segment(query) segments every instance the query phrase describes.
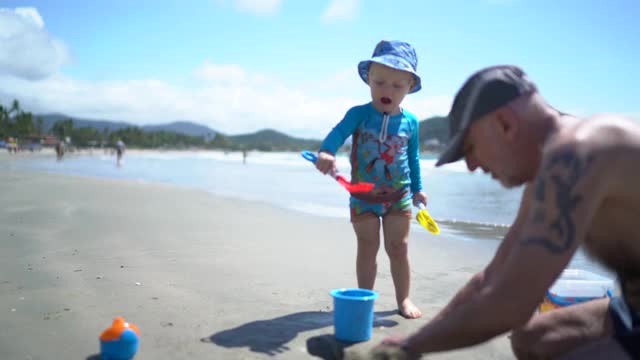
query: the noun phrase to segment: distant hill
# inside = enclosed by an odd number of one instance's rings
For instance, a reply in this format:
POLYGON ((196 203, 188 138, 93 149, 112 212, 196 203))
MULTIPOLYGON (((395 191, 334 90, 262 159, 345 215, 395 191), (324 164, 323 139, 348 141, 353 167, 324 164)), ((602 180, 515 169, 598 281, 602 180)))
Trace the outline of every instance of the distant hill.
POLYGON ((177 121, 170 123, 166 124, 152 125, 146 125, 142 126, 143 131, 151 132, 156 131, 169 131, 183 134, 191 136, 204 136, 206 140, 214 138, 217 132, 209 127, 191 122, 183 121, 177 121))
MULTIPOLYGON (((203 137, 207 140, 212 140, 218 135, 227 140, 227 144, 235 148, 282 151, 296 151, 300 149, 318 150, 322 139, 305 139, 293 137, 272 129, 266 129, 254 133, 238 135, 225 135, 203 125, 187 121, 179 121, 163 124, 138 126, 129 122, 76 118, 61 114, 41 114, 33 116, 43 118, 43 128, 48 133, 56 122, 71 119, 75 128, 92 127, 100 131, 106 130, 111 132, 131 127, 139 127, 145 132, 156 132, 160 131, 173 132, 190 136, 203 137)), ((422 150, 439 150, 448 142, 449 132, 447 117, 438 116, 419 121, 419 137, 422 150)))
MULTIPOLYGON (((230 136, 226 136, 232 143, 243 147, 250 148, 280 150, 281 151, 303 149, 315 150, 319 149, 322 140, 318 139, 301 139, 292 137, 271 129, 267 129, 250 134, 230 136)), ((422 150, 437 151, 441 150, 443 146, 447 144, 449 136, 449 129, 447 117, 437 117, 439 116, 426 119, 419 122, 419 138, 421 144, 428 144, 425 146, 421 146, 422 150)), ((350 148, 348 142, 340 150, 347 150, 350 148)))
POLYGON ((265 149, 269 149, 281 151, 305 149, 318 149, 322 141, 313 139, 305 139, 295 138, 271 129, 266 129, 250 134, 227 136, 227 137, 231 142, 246 148, 255 148, 259 150, 265 149))
POLYGON ((106 130, 111 132, 127 128, 140 128, 146 133, 163 131, 176 133, 190 136, 203 137, 208 141, 215 139, 217 135, 224 139, 220 142, 231 148, 241 148, 274 151, 298 150, 303 148, 318 149, 321 141, 317 140, 296 138, 271 129, 267 129, 248 134, 227 136, 215 130, 203 125, 187 121, 178 121, 165 124, 149 125, 139 126, 127 122, 77 118, 68 116, 63 114, 42 114, 34 116, 43 118, 43 130, 49 133, 56 122, 71 119, 73 122, 73 128, 92 127, 100 131, 106 130))
POLYGON ((203 136, 208 139, 215 137, 217 132, 209 127, 191 122, 184 121, 180 121, 164 124, 138 126, 134 124, 120 121, 89 119, 76 118, 61 114, 43 114, 35 116, 43 119, 43 129, 47 132, 51 130, 54 124, 59 121, 63 121, 68 119, 72 119, 74 128, 91 127, 95 128, 100 131, 106 129, 111 132, 130 127, 139 127, 146 132, 167 131, 192 136, 203 136))
POLYGON ((73 120, 73 124, 75 128, 88 127, 93 127, 100 131, 106 129, 111 132, 114 131, 129 127, 135 127, 136 125, 124 122, 119 122, 106 120, 88 119, 81 119, 61 114, 39 114, 34 116, 34 118, 39 117, 43 119, 43 130, 47 132, 51 131, 52 128, 56 122, 71 119, 73 120))
POLYGON ((423 144, 426 142, 432 142, 434 139, 438 141, 438 143, 442 145, 447 144, 449 137, 449 123, 447 117, 440 116, 436 116, 424 120, 419 122, 419 135, 420 143, 423 144))

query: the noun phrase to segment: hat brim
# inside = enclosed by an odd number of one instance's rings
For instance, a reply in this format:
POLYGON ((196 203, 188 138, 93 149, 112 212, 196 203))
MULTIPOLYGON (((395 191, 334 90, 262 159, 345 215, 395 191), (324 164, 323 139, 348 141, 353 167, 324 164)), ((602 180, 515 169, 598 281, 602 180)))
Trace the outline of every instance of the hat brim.
POLYGON ((438 167, 446 164, 455 162, 461 160, 464 156, 463 148, 464 132, 458 132, 449 142, 446 148, 442 153, 437 161, 435 166, 438 167))
POLYGON ((358 65, 358 72, 362 80, 367 84, 369 84, 368 79, 368 74, 370 65, 374 62, 382 65, 411 73, 414 77, 415 81, 415 84, 409 93, 413 93, 418 92, 421 88, 421 79, 419 75, 414 71, 410 69, 410 65, 407 64, 407 68, 398 68, 392 65, 385 61, 383 57, 379 57, 368 60, 361 61, 358 65))

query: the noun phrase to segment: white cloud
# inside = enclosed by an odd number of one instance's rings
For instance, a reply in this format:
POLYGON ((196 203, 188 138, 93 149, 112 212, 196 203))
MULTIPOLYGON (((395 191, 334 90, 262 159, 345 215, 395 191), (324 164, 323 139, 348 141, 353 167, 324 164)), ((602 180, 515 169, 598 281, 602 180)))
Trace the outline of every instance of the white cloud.
POLYGON ((628 113, 624 115, 636 121, 640 121, 640 113, 628 113))
POLYGON ((125 121, 137 124, 154 124, 179 120, 188 120, 204 124, 224 133, 232 134, 252 132, 267 128, 272 128, 292 135, 319 138, 325 135, 344 113, 353 100, 341 97, 321 97, 293 88, 259 74, 250 74, 237 65, 218 65, 206 63, 194 72, 200 76, 194 86, 174 86, 156 79, 97 82, 79 81, 57 74, 40 81, 30 81, 14 77, 0 75, 0 103, 7 104, 15 98, 19 100, 25 110, 35 113, 62 113, 74 117, 125 121), (220 69, 233 69, 229 74, 220 69))
POLYGON ((320 79, 313 81, 308 81, 300 84, 305 91, 322 94, 328 94, 351 95, 355 94, 362 95, 365 100, 366 101, 370 91, 367 85, 360 79, 354 66, 337 71, 332 74, 322 74, 317 77, 320 79))
POLYGON ((326 22, 334 22, 342 20, 349 20, 353 18, 357 12, 359 7, 359 0, 331 0, 328 6, 322 15, 322 20, 326 22))
POLYGON ((234 6, 240 10, 259 15, 270 15, 274 14, 278 12, 281 6, 282 0, 233 0, 234 6))
MULTIPOLYGON (((49 34, 37 10, 33 8, 0 9, 0 103, 7 104, 17 98, 25 110, 35 113, 61 113, 74 117, 125 121, 140 125, 182 120, 188 120, 201 123, 228 134, 246 133, 271 128, 296 136, 322 138, 344 115, 351 106, 369 101, 369 91, 351 67, 325 77, 319 82, 309 83, 297 82, 291 87, 280 80, 267 75, 250 71, 237 64, 221 64, 205 61, 193 71, 190 83, 177 86, 158 79, 144 79, 92 82, 77 80, 64 75, 58 70, 68 59, 68 52, 64 44, 49 34)), ((423 116, 417 107, 425 107, 428 114, 439 109, 440 100, 412 96, 405 102, 416 115, 423 116)), ((262 1, 236 0, 237 6, 263 13, 278 10, 281 1, 262 1)), ((337 5, 330 6, 332 16, 343 15, 356 8, 357 2, 344 8, 337 5)))
MULTIPOLYGON (((298 84, 294 87, 286 85, 277 79, 262 74, 250 72, 238 65, 230 64, 215 64, 208 61, 193 71, 195 77, 189 85, 176 86, 157 79, 149 79, 97 82, 77 81, 59 73, 39 81, 30 81, 14 77, 0 75, 0 103, 9 104, 14 98, 19 100, 25 110, 35 113, 61 113, 74 117, 125 121, 140 125, 164 123, 179 120, 187 120, 200 123, 227 134, 247 133, 270 128, 292 135, 319 139, 324 137, 342 118, 347 110, 352 106, 369 101, 368 89, 357 76, 349 80, 355 90, 351 92, 341 91, 344 81, 326 82, 323 90, 298 84)), ((429 116, 445 114, 452 100, 447 97, 420 97, 417 93, 408 96, 402 105, 422 119, 429 116)), ((344 79, 344 71, 328 78, 344 79)))
POLYGON ((197 76, 204 80, 215 81, 220 81, 226 83, 245 83, 249 81, 247 72, 240 66, 235 64, 213 64, 208 61, 206 61, 201 67, 196 70, 196 76, 197 76))
POLYGON ((28 7, 25 7, 21 8, 15 8, 15 13, 20 16, 24 18, 25 20, 33 22, 38 28, 44 28, 44 22, 37 9, 28 7))
POLYGON ((63 65, 69 62, 69 53, 65 44, 48 33, 43 21, 36 8, 20 8, 12 9, 0 8, 0 74, 9 75, 25 79, 34 80, 42 79, 55 73, 63 65))
POLYGON ((402 106, 406 108, 410 112, 417 116, 419 120, 421 120, 435 116, 445 116, 448 114, 453 102, 453 96, 426 96, 418 92, 418 93, 408 95, 403 102, 402 106))

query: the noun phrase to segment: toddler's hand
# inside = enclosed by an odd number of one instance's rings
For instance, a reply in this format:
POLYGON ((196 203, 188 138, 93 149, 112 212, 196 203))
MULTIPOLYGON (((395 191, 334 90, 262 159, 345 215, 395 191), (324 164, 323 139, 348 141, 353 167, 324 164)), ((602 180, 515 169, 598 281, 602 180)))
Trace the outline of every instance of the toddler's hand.
POLYGON ((324 174, 330 173, 333 174, 335 173, 335 163, 336 161, 335 156, 330 154, 326 152, 321 152, 318 154, 318 158, 316 162, 316 168, 324 174))
POLYGON ((413 205, 417 207, 419 206, 419 203, 423 203, 426 207, 427 203, 427 197, 425 193, 423 192, 418 192, 413 194, 413 205))

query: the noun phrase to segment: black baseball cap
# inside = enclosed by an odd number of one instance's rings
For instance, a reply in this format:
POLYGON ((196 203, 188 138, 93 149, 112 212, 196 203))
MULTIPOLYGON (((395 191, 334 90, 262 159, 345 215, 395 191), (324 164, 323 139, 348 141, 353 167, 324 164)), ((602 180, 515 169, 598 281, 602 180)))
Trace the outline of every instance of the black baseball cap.
POLYGON ((460 160, 464 157, 463 148, 464 137, 471 124, 476 120, 496 110, 522 95, 538 91, 535 84, 529 81, 523 70, 513 65, 499 65, 482 69, 470 76, 457 93, 454 99, 453 104, 448 116, 450 132, 448 145, 437 161, 436 166, 442 165, 460 160))

